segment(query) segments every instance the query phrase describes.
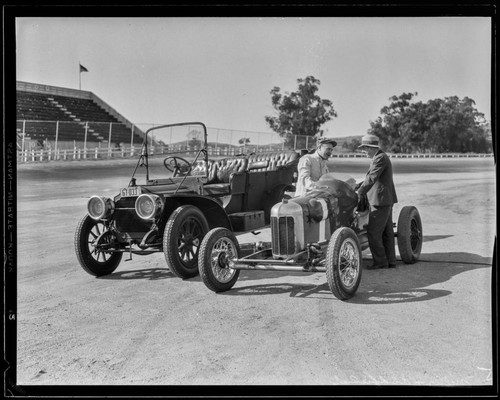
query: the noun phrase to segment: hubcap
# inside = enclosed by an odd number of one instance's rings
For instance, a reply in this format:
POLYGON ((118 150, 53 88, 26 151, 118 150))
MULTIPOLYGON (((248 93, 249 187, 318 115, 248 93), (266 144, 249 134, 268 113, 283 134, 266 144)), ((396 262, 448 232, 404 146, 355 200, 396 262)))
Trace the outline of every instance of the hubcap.
POLYGON ((422 238, 422 233, 416 220, 412 218, 411 225, 410 240, 411 246, 413 251, 417 251, 422 238))
POLYGON ((221 238, 216 241, 213 247, 210 255, 211 263, 210 263, 212 272, 217 280, 222 283, 225 283, 231 280, 234 275, 236 270, 229 268, 228 261, 233 258, 237 256, 237 252, 236 247, 230 239, 226 238, 221 238))
POLYGON ((339 254, 339 267, 340 275, 343 285, 348 288, 352 287, 356 282, 359 273, 360 265, 360 255, 357 249, 356 245, 351 239, 347 239, 342 243, 341 248, 339 254))

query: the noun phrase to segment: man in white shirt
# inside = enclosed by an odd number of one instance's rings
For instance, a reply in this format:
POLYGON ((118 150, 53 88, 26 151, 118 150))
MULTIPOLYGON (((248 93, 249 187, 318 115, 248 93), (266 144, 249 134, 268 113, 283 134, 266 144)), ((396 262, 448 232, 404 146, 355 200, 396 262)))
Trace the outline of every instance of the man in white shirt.
POLYGON ((330 138, 323 137, 318 139, 316 151, 312 154, 307 154, 301 157, 298 164, 298 179, 296 185, 295 197, 304 195, 314 182, 318 181, 321 176, 329 172, 326 162, 331 155, 335 146, 337 145, 337 142, 330 138))

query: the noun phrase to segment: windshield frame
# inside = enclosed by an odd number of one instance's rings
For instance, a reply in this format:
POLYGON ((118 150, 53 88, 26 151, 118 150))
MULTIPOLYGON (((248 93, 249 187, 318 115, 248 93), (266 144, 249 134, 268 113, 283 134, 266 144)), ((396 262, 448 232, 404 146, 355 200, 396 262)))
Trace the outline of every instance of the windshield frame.
MULTIPOLYGON (((196 152, 196 155, 188 171, 181 181, 182 183, 190 173, 193 166, 200 158, 201 155, 205 163, 208 167, 208 142, 207 129, 204 123, 196 121, 197 122, 186 122, 160 125, 150 128, 145 132, 140 154, 139 158, 132 175, 129 186, 135 186, 135 175, 139 167, 143 165, 146 167, 146 182, 150 182, 149 155, 149 144, 152 132, 156 130, 174 127, 194 125, 203 128, 203 145, 201 149, 196 152)), ((182 153, 184 152, 167 152, 166 155, 168 156, 182 153)), ((208 178, 208 168, 206 168, 205 174, 205 178, 208 178)))

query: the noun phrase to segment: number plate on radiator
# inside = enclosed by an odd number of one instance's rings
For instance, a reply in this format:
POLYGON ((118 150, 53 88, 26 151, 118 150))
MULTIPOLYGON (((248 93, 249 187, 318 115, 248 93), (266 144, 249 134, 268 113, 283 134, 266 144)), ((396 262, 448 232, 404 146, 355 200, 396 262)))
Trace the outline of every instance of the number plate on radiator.
POLYGON ((135 187, 127 187, 120 190, 121 197, 136 197, 142 194, 141 187, 137 186, 133 186, 135 187))

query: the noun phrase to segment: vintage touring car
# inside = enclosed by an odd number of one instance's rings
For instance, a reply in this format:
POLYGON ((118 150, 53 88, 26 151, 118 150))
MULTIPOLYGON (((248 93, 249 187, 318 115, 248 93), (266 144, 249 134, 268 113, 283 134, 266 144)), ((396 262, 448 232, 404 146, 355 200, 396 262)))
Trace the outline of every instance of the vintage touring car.
MULTIPOLYGON (((271 242, 257 242, 252 245, 240 245, 235 234, 226 228, 217 228, 210 230, 201 243, 199 259, 199 269, 202 280, 209 289, 215 292, 222 292, 231 289, 238 279, 240 270, 269 270, 305 272, 325 272, 329 288, 338 299, 346 300, 354 296, 360 283, 362 274, 362 251, 368 248, 366 229, 369 216, 368 203, 359 200, 355 190, 356 181, 351 178, 344 180, 336 179, 335 174, 326 174, 316 184, 314 188, 303 196, 283 199, 272 207, 270 216, 271 242)), ((406 263, 411 264, 416 262, 420 256, 422 245, 422 224, 418 210, 412 206, 404 206, 400 212, 396 226, 395 234, 401 259, 406 263)))
POLYGON ((180 278, 188 278, 198 275, 198 254, 201 243, 206 233, 215 228, 223 228, 232 233, 245 232, 260 228, 269 224, 271 208, 283 198, 285 192, 293 190, 299 156, 295 151, 260 152, 255 154, 209 159, 207 129, 201 121, 157 126, 146 131, 144 143, 130 181, 127 186, 121 188, 114 198, 97 195, 90 197, 87 204, 87 213, 78 224, 75 235, 75 248, 77 259, 84 270, 90 274, 100 276, 112 273, 119 265, 124 254, 130 260, 133 255, 146 255, 163 251, 169 269, 180 278), (171 148, 164 150, 173 143, 180 143, 175 154, 171 148), (191 148, 194 158, 188 161, 184 157, 191 148))

